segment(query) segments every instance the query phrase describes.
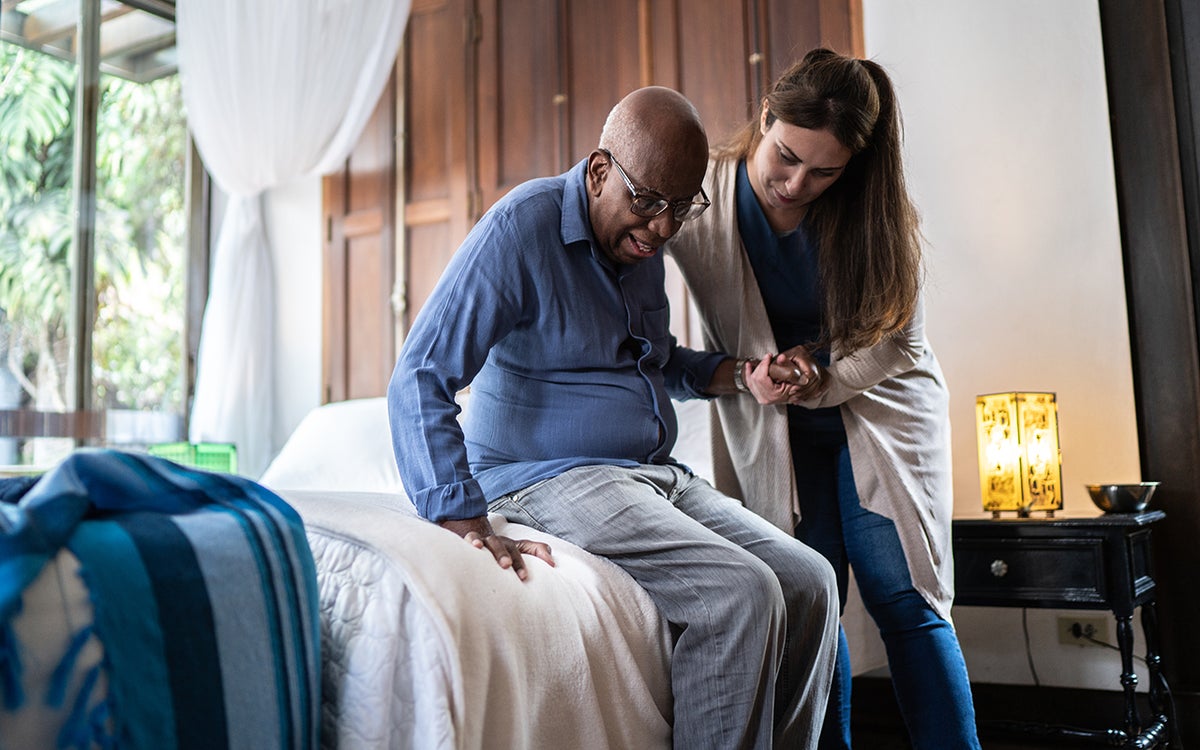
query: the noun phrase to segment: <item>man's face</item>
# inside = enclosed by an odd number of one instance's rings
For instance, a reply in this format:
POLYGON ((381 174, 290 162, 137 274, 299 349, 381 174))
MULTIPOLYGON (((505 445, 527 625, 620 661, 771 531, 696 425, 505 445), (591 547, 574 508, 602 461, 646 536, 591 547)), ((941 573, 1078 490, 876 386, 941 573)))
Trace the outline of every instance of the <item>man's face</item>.
POLYGON ((680 149, 667 147, 650 159, 641 162, 615 153, 611 155, 596 150, 589 158, 588 169, 589 211, 592 229, 602 252, 612 261, 619 264, 633 264, 654 256, 665 242, 677 232, 682 224, 676 217, 672 205, 653 217, 640 216, 632 210, 634 191, 641 196, 653 196, 682 204, 698 198, 706 164, 704 159, 682 153, 680 149), (635 189, 631 191, 621 173, 621 168, 635 189))

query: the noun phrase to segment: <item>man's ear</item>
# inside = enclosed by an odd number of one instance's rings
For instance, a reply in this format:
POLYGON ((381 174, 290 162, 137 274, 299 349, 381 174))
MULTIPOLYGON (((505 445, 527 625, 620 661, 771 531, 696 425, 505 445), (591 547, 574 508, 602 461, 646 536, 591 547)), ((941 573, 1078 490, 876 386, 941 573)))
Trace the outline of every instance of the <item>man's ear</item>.
POLYGON ((607 157, 598 150, 594 150, 588 157, 586 172, 588 193, 593 197, 598 197, 601 193, 609 171, 610 163, 607 157))

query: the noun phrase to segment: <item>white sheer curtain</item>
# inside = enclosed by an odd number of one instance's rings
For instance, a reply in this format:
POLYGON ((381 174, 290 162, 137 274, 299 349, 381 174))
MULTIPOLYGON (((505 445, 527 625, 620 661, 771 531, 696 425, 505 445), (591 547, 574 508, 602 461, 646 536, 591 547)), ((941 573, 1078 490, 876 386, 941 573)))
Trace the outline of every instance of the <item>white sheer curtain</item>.
POLYGON ((237 444, 240 472, 257 477, 270 458, 273 415, 273 376, 274 298, 269 240, 265 233, 262 192, 304 176, 328 172, 343 163, 374 108, 396 57, 411 0, 179 0, 176 11, 178 64, 189 125, 203 159, 216 183, 231 197, 214 252, 209 301, 203 318, 189 439, 237 444))

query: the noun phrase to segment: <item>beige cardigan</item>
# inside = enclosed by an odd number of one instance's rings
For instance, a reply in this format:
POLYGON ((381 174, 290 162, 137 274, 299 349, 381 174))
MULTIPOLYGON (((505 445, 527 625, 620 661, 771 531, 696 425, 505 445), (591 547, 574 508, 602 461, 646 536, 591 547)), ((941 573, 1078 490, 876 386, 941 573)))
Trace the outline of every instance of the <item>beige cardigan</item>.
MULTIPOLYGON (((835 351, 829 368, 830 386, 810 407, 840 405, 857 489, 864 508, 894 521, 915 587, 943 618, 948 620, 953 596, 953 569, 951 553, 952 479, 947 390, 941 370, 925 338, 923 305, 904 330, 874 346, 845 355, 835 351)), ((700 314, 706 348, 755 359, 777 348, 755 278, 738 232, 734 193, 737 161, 711 161, 704 185, 713 205, 703 216, 689 222, 666 247, 679 266, 700 314)), ((797 483, 792 464, 785 406, 761 406, 747 394, 714 399, 713 466, 717 488, 736 498, 790 534, 799 518, 797 483)))

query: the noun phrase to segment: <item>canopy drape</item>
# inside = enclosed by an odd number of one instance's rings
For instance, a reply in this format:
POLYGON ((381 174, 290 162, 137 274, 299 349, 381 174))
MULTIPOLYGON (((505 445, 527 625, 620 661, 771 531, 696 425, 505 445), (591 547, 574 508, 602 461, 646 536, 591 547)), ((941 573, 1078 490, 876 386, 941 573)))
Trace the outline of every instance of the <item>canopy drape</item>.
MULTIPOLYGON (((179 0, 176 15, 179 68, 189 127, 202 158, 215 183, 231 197, 214 250, 209 299, 203 317, 189 440, 236 443, 241 473, 256 477, 271 459, 274 410, 274 296, 270 240, 265 229, 262 193, 304 176, 328 173, 344 162, 373 111, 395 61, 411 0, 179 0)), ((286 258, 286 248, 276 248, 277 258, 286 258)))

